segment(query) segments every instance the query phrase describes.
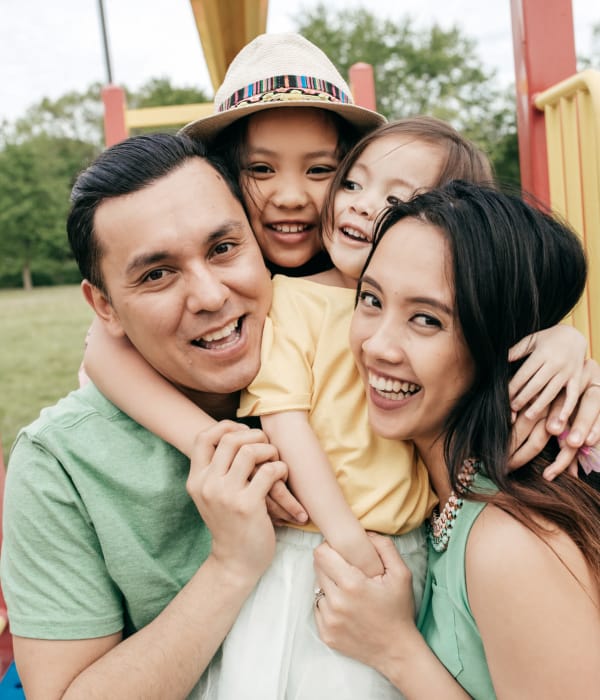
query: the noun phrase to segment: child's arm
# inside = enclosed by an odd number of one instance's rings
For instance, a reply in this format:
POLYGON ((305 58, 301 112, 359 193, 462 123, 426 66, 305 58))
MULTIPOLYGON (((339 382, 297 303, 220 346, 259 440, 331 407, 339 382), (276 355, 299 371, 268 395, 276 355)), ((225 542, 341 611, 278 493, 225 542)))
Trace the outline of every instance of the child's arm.
MULTIPOLYGON (((509 386, 509 393, 512 408, 516 413, 529 404, 525 414, 529 418, 537 418, 556 397, 562 389, 566 389, 566 397, 558 419, 562 424, 556 428, 560 434, 579 400, 583 370, 587 351, 587 342, 584 336, 573 327, 565 325, 557 325, 550 328, 527 336, 510 349, 509 358, 511 362, 529 356, 513 377, 509 386)), ((555 430, 548 426, 549 430, 554 434, 555 430)))
POLYGON ((301 502, 312 520, 322 533, 325 540, 349 562, 371 577, 383 573, 383 564, 365 531, 347 503, 338 484, 327 457, 308 422, 308 414, 304 411, 287 411, 280 413, 261 416, 262 425, 271 442, 278 448, 281 459, 287 463, 289 472, 288 481, 296 498, 301 502))
POLYGON ((195 437, 198 432, 211 426, 216 422, 173 386, 150 366, 125 337, 117 338, 109 333, 99 319, 95 317, 87 342, 84 358, 85 370, 94 383, 106 397, 136 421, 190 457, 195 437))

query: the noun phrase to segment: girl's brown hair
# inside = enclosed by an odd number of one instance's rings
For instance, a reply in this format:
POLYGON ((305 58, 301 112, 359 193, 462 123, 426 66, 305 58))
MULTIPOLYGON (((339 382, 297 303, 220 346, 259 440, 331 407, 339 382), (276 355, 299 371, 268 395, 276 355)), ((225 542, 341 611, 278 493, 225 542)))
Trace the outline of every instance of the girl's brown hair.
POLYGON ((368 146, 379 139, 389 136, 413 136, 416 141, 421 141, 437 146, 445 152, 445 159, 433 188, 440 187, 453 180, 461 180, 477 184, 493 185, 494 181, 493 169, 487 155, 473 143, 465 138, 448 123, 436 118, 427 116, 417 116, 397 120, 380 126, 361 139, 347 154, 342 161, 330 185, 325 201, 322 214, 322 233, 333 230, 334 218, 334 210, 333 205, 336 193, 342 188, 350 170, 368 146))

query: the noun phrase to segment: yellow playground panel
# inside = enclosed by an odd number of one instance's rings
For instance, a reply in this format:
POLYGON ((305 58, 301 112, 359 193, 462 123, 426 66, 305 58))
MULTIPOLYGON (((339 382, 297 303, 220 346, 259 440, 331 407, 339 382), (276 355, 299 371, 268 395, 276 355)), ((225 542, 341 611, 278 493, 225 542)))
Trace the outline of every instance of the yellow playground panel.
POLYGON ((580 236, 587 252, 589 267, 588 281, 584 297, 572 315, 571 322, 587 336, 591 355, 600 362, 600 71, 585 70, 536 95, 535 106, 544 112, 545 120, 551 207, 571 224, 580 236))

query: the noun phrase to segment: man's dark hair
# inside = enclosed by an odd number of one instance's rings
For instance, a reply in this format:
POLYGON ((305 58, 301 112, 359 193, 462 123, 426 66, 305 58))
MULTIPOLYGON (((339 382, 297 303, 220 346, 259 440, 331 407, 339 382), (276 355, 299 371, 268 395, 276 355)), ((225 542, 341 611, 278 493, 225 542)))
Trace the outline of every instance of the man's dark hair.
POLYGON ((213 155, 209 155, 203 143, 182 135, 153 134, 132 137, 110 147, 100 154, 89 167, 78 176, 71 193, 71 207, 67 222, 67 231, 70 245, 82 276, 107 295, 100 268, 100 262, 103 252, 95 232, 94 219, 97 208, 104 200, 137 192, 166 176, 193 158, 202 158, 217 171, 237 199, 241 199, 238 183, 233 179, 221 161, 213 155))

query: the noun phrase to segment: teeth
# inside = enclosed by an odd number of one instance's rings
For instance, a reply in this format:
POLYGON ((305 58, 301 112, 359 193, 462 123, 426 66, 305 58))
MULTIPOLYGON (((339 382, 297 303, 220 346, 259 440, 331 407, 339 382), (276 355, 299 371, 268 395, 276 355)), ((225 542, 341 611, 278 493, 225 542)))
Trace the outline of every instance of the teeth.
POLYGON ((309 224, 291 224, 271 224, 271 227, 276 231, 282 233, 300 233, 310 228, 309 224))
POLYGON ((418 385, 410 382, 396 380, 369 373, 368 381, 370 386, 383 396, 396 400, 403 399, 416 393, 422 388, 418 385))
POLYGON ((354 239, 370 243, 371 242, 370 238, 366 236, 363 232, 357 230, 350 227, 344 227, 340 230, 347 236, 354 239))
POLYGON ((232 322, 226 326, 214 332, 204 335, 197 340, 204 342, 213 342, 229 336, 232 332, 236 330, 238 323, 238 319, 237 321, 232 322))

